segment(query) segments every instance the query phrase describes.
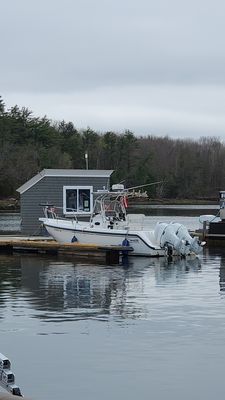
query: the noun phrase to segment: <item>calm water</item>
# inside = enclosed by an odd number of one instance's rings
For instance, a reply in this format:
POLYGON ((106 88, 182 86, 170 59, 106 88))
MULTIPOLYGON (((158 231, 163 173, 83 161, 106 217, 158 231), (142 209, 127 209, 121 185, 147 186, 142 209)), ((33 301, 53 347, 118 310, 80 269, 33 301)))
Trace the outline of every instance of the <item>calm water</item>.
MULTIPOLYGON (((205 249, 203 254, 197 259, 179 260, 169 263, 164 259, 131 258, 129 265, 120 265, 112 267, 89 262, 76 261, 70 258, 54 258, 25 255, 6 256, 0 254, 0 351, 11 359, 17 382, 24 394, 38 400, 59 400, 69 398, 91 400, 139 399, 175 400, 198 399, 211 400, 215 395, 222 398, 224 394, 225 340, 225 249, 205 249)), ((179 221, 191 229, 198 227, 198 214, 214 214, 213 210, 200 212, 191 210, 187 213, 173 210, 173 216, 164 210, 160 216, 161 221, 179 221)), ((154 211, 148 219, 152 225, 160 218, 154 211)))
POLYGON ((8 233, 19 232, 20 230, 20 221, 21 223, 20 214, 18 213, 6 213, 1 212, 0 215, 0 235, 1 233, 10 232, 8 233))
POLYGON ((38 400, 63 399, 69 398, 91 400, 137 399, 178 400, 202 399, 223 398, 224 391, 225 341, 225 253, 220 249, 206 250, 199 259, 187 260, 179 260, 169 263, 163 259, 131 258, 129 265, 107 266, 81 262, 66 258, 53 258, 23 255, 11 256, 0 255, 0 351, 11 359, 17 382, 24 394, 38 400))

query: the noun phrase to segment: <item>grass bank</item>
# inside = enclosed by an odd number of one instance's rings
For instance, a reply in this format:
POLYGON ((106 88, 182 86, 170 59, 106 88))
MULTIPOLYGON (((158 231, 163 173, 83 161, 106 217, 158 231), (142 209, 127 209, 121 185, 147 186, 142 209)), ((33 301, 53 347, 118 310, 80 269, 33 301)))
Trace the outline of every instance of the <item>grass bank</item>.
POLYGON ((0 199, 0 211, 18 211, 19 213, 20 207, 18 199, 14 198, 8 198, 6 199, 0 199))

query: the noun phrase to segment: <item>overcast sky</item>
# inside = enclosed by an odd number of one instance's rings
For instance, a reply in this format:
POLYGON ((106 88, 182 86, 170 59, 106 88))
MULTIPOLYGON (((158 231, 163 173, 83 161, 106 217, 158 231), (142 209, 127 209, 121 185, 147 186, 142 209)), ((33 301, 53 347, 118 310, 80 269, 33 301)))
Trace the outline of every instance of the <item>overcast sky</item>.
POLYGON ((58 0, 0 0, 1 57, 0 62, 0 92, 8 108, 16 104, 30 108, 38 116, 46 115, 53 120, 73 121, 76 127, 83 128, 88 126, 99 131, 113 130, 121 132, 128 128, 138 135, 150 134, 164 136, 197 138, 201 136, 218 136, 225 140, 225 0, 58 0))

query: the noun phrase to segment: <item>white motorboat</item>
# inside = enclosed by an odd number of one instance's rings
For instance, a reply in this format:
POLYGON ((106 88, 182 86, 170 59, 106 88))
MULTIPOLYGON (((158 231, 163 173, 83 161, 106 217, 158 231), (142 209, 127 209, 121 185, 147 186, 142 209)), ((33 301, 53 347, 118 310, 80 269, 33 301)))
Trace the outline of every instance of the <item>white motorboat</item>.
POLYGON ((201 252, 204 243, 200 243, 197 237, 192 238, 185 226, 177 223, 157 223, 154 229, 149 229, 144 222, 145 218, 144 214, 126 214, 127 199, 130 195, 129 190, 121 188, 121 185, 114 185, 111 191, 100 193, 96 198, 92 214, 89 221, 80 221, 75 217, 72 219, 57 217, 55 210, 52 206, 46 205, 44 209, 45 218, 39 218, 50 235, 57 241, 61 243, 71 243, 76 242, 82 244, 93 244, 101 246, 130 246, 133 250, 131 254, 137 256, 171 256, 176 255, 185 256, 191 254, 197 254, 201 252))
POLYGON ((20 389, 15 383, 15 376, 12 372, 10 368, 11 368, 11 363, 9 359, 7 357, 0 353, 0 386, 6 390, 13 395, 23 397, 21 393, 20 389))

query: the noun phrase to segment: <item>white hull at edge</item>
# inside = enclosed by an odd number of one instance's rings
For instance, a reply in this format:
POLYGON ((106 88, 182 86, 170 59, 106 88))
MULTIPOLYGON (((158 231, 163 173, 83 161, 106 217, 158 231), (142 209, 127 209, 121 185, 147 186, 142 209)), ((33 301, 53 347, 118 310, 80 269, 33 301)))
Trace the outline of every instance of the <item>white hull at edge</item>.
POLYGON ((151 257, 162 256, 166 256, 166 250, 162 248, 154 242, 153 232, 149 231, 135 231, 118 229, 118 230, 95 228, 93 229, 85 223, 76 223, 76 221, 68 221, 57 219, 47 219, 43 218, 42 221, 49 234, 57 241, 61 243, 68 243, 77 242, 83 244, 93 244, 99 246, 121 246, 125 238, 129 241, 129 245, 133 248, 132 255, 151 256, 151 257))

